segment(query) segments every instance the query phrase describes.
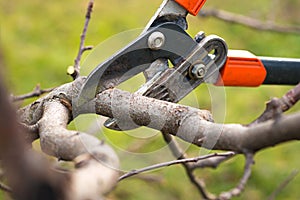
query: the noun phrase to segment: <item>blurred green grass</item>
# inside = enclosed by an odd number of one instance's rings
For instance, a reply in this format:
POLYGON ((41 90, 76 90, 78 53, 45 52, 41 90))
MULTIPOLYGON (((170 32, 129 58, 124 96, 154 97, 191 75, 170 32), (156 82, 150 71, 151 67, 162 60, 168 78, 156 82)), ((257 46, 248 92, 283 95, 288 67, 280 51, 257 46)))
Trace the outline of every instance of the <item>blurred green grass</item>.
MULTIPOLYGON (((15 95, 31 91, 38 82, 44 88, 56 86, 72 80, 66 74, 67 66, 72 65, 77 52, 87 1, 81 1, 77 0, 67 1, 54 0, 49 2, 39 0, 21 1, 23 0, 7 1, 1 0, 0 4, 1 34, 0 47, 4 55, 4 59, 7 85, 15 95)), ((240 25, 226 23, 216 19, 206 18, 189 17, 189 33, 194 36, 198 31, 203 30, 208 34, 216 34, 224 38, 231 49, 246 49, 258 55, 267 56, 300 57, 300 35, 256 31, 240 25)), ((121 32, 144 27, 162 0, 143 1, 133 0, 112 0, 110 1, 96 1, 86 41, 86 45, 96 45, 114 35, 121 32)), ((291 142, 261 151, 256 157, 253 174, 242 196, 235 199, 266 199, 285 178, 295 169, 299 169, 300 163, 297 154, 299 150, 299 143, 291 142)), ((174 166, 152 173, 163 178, 162 182, 149 183, 135 178, 121 182, 109 198, 112 199, 200 199, 195 189, 189 182, 181 166, 174 166)), ((281 96, 291 87, 287 86, 264 86, 257 88, 225 88, 222 94, 226 95, 225 109, 226 115, 224 121, 229 123, 247 123, 254 119, 263 111, 265 102, 272 97, 281 96)), ((218 8, 266 20, 276 18, 276 22, 300 25, 299 15, 300 2, 295 0, 289 0, 284 2, 263 0, 243 1, 229 0, 225 2, 220 0, 209 0, 205 6, 218 8)), ((224 164, 217 170, 198 170, 197 174, 206 179, 209 188, 216 193, 233 186, 241 175, 243 166, 243 160, 241 156, 224 164)), ((182 103, 207 109, 212 109, 212 103, 209 94, 209 89, 205 86, 201 86, 182 103)), ((106 131, 106 137, 124 148, 136 144, 130 135, 122 134, 111 131, 106 131)), ((299 199, 298 187, 300 183, 299 175, 279 194, 278 199, 299 199)), ((160 136, 155 136, 153 140, 142 147, 139 151, 148 152, 162 145, 160 136)), ((195 147, 189 147, 188 152, 196 156, 200 151, 195 147)), ((300 109, 299 105, 288 112, 293 112, 300 109)), ((0 191, 0 199, 4 198, 0 191)), ((163 158, 157 158, 157 162, 163 158)), ((84 58, 89 55, 84 54, 84 58)), ((139 165, 141 161, 136 161, 139 165)))

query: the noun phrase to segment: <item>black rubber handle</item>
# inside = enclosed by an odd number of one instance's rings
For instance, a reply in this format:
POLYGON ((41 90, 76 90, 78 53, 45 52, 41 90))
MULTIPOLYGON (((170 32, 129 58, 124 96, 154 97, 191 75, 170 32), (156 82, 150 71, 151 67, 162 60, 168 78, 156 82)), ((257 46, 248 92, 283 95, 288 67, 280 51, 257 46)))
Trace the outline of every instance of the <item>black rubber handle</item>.
POLYGON ((295 85, 299 83, 300 81, 300 59, 281 58, 267 57, 259 57, 259 58, 262 62, 267 72, 267 75, 263 83, 264 84, 289 85, 295 85))

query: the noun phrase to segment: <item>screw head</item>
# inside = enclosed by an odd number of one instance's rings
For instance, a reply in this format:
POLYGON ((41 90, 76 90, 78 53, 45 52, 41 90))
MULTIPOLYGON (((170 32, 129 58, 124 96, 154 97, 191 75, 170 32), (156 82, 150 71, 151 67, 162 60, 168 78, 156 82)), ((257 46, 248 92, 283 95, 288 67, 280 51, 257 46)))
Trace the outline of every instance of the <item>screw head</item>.
POLYGON ((193 77, 198 79, 203 78, 204 78, 205 74, 206 76, 206 72, 207 72, 204 64, 200 63, 201 64, 197 64, 192 67, 191 73, 193 77))
POLYGON ((165 43, 165 37, 163 33, 156 31, 158 32, 154 32, 149 36, 148 41, 148 47, 153 50, 157 50, 161 49, 161 48, 165 43))
POLYGON ((205 34, 205 32, 201 31, 197 33, 194 39, 195 39, 196 42, 199 43, 206 37, 205 34))

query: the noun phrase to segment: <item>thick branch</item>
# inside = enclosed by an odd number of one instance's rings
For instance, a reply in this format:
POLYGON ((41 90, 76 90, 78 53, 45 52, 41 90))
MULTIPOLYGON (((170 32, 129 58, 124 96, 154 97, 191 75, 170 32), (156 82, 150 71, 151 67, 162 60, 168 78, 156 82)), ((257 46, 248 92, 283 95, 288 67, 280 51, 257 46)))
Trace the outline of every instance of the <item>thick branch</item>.
MULTIPOLYGON (((56 99, 60 98, 61 99, 66 99, 70 102, 77 97, 81 87, 85 80, 84 76, 76 79, 76 81, 62 85, 53 90, 52 92, 28 105, 18 110, 18 116, 20 117, 20 121, 26 125, 28 126, 32 126, 36 127, 38 122, 42 117, 44 112, 44 104, 47 102, 51 101, 56 98, 56 99)), ((35 138, 30 136, 29 136, 28 138, 35 138)))
POLYGON ((300 136, 299 132, 300 128, 299 119, 300 121, 300 113, 292 114, 287 116, 283 116, 275 120, 270 120, 250 127, 246 127, 239 124, 218 124, 211 122, 209 112, 200 110, 186 106, 171 103, 149 98, 114 89, 109 89, 98 95, 94 102, 96 106, 96 113, 110 117, 118 118, 125 123, 130 123, 134 122, 139 125, 146 126, 174 135, 190 143, 210 149, 235 151, 241 153, 249 151, 257 151, 261 149, 273 146, 280 143, 292 140, 299 140, 300 136))
POLYGON ((78 156, 84 153, 94 153, 92 152, 102 153, 103 159, 108 164, 114 167, 118 167, 118 160, 115 154, 110 147, 109 147, 101 141, 100 141, 95 137, 81 132, 68 130, 66 127, 68 123, 69 119, 69 110, 63 105, 58 101, 53 100, 45 103, 44 114, 42 118, 39 122, 39 129, 41 144, 42 149, 47 153, 60 159, 67 160, 74 160, 78 156))
POLYGON ((118 158, 112 149, 107 145, 100 141, 96 138, 87 134, 75 131, 68 130, 67 125, 71 117, 72 107, 70 103, 77 95, 85 78, 78 78, 74 82, 63 85, 57 88, 49 94, 29 105, 19 110, 19 114, 21 121, 27 129, 33 130, 25 136, 30 142, 36 139, 36 130, 37 128, 41 142, 41 146, 43 150, 50 155, 55 156, 60 159, 74 161, 76 169, 68 174, 70 176, 65 193, 70 196, 68 198, 73 200, 78 199, 98 199, 104 194, 111 190, 115 185, 119 176, 117 171, 118 167, 118 158))
MULTIPOLYGON (((219 124, 213 123, 209 112, 181 105, 145 97, 118 90, 109 89, 98 95, 93 104, 85 109, 80 111, 80 113, 95 113, 110 117, 114 117, 125 124, 135 123, 142 126, 147 126, 161 131, 165 133, 170 133, 188 142, 207 148, 240 152, 247 150, 257 151, 264 148, 270 147, 283 142, 291 140, 299 140, 300 136, 299 132, 300 128, 300 113, 290 115, 281 117, 275 120, 269 120, 265 122, 248 127, 237 124, 219 124)), ((81 78, 71 83, 61 86, 45 97, 20 110, 19 114, 23 122, 29 125, 33 125, 40 120, 43 113, 43 104, 56 96, 62 95, 67 99, 71 101, 76 98, 85 79, 81 78)))
POLYGON ((87 134, 75 131, 68 130, 66 127, 69 120, 69 110, 58 100, 52 99, 54 100, 44 103, 44 112, 43 116, 39 122, 40 141, 42 150, 48 154, 64 160, 73 160, 76 162, 77 170, 71 173, 71 177, 70 186, 73 199, 93 199, 97 198, 97 195, 103 195, 110 191, 115 185, 119 176, 116 170, 119 166, 119 161, 117 156, 113 150, 107 145, 97 139, 97 138, 87 134))

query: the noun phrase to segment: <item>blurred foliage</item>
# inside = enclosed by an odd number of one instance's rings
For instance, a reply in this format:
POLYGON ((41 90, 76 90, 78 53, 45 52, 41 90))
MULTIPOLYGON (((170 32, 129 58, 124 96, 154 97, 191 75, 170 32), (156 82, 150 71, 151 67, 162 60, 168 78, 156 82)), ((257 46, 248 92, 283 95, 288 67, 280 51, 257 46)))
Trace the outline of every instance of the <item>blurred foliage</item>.
MULTIPOLYGON (((66 74, 66 68, 73 63, 79 44, 79 38, 84 21, 84 17, 87 1, 77 0, 67 1, 55 0, 48 2, 37 0, 24 1, 20 0, 10 1, 0 0, 1 33, 0 48, 3 53, 7 85, 15 95, 31 91, 38 82, 44 88, 56 86, 72 80, 66 74)), ((181 103, 207 109, 213 109, 216 113, 222 109, 221 115, 217 121, 224 122, 248 123, 259 115, 264 109, 264 103, 272 97, 281 96, 292 87, 286 86, 264 86, 257 88, 225 88, 213 93, 214 86, 204 86, 199 87, 181 103), (218 98, 218 94, 223 99, 222 104, 213 103, 213 98, 218 98)), ((203 30, 208 34, 216 34, 224 38, 231 49, 246 49, 258 55, 285 57, 300 57, 300 35, 256 31, 240 25, 226 23, 217 19, 209 18, 200 18, 189 16, 189 33, 194 36, 198 31, 203 30)), ((134 0, 120 0, 96 1, 85 44, 95 46, 116 34, 125 31, 144 27, 159 5, 161 0, 144 1, 134 0)), ((290 142, 285 144, 259 152, 256 157, 253 174, 242 196, 235 199, 266 199, 285 178, 295 169, 299 169, 300 163, 297 153, 299 149, 299 142, 290 142)), ((173 166, 147 175, 154 175, 163 179, 152 182, 139 178, 128 179, 120 183, 114 192, 110 195, 110 199, 199 199, 199 195, 194 186, 190 184, 181 166, 173 166)), ((296 0, 281 1, 277 0, 258 0, 248 1, 226 0, 209 0, 205 6, 217 8, 257 18, 263 20, 271 20, 283 24, 300 25, 300 2, 296 0)), ((207 181, 208 188, 217 193, 223 190, 230 189, 238 180, 242 173, 244 159, 240 156, 237 158, 226 162, 217 170, 206 169, 197 171, 198 175, 207 181)), ((142 142, 132 135, 139 133, 124 134, 105 130, 105 139, 109 140, 114 146, 122 149, 131 148, 142 142)), ((143 140, 143 144, 137 152, 150 152, 163 146, 162 139, 159 133, 152 133, 151 137, 143 140)), ((299 175, 279 194, 278 199, 300 199, 298 188, 300 182, 299 175)), ((162 161, 171 157, 161 154, 150 160, 149 164, 162 161)), ((185 144, 188 153, 195 156, 199 154, 199 149, 185 144)), ((129 166, 145 165, 142 160, 132 159, 129 166)), ((112 49, 117 49, 114 44, 110 49, 104 49, 109 56, 112 49)), ((149 129, 137 130, 148 135, 149 129)), ((132 37, 127 37, 120 46, 132 37)), ((290 111, 299 110, 299 105, 290 111)), ((83 123, 89 123, 88 117, 83 123)), ((79 124, 72 124, 71 127, 75 127, 79 124)), ((3 195, 0 191, 0 200, 3 195)), ((83 54, 85 58, 89 54, 83 54)))

